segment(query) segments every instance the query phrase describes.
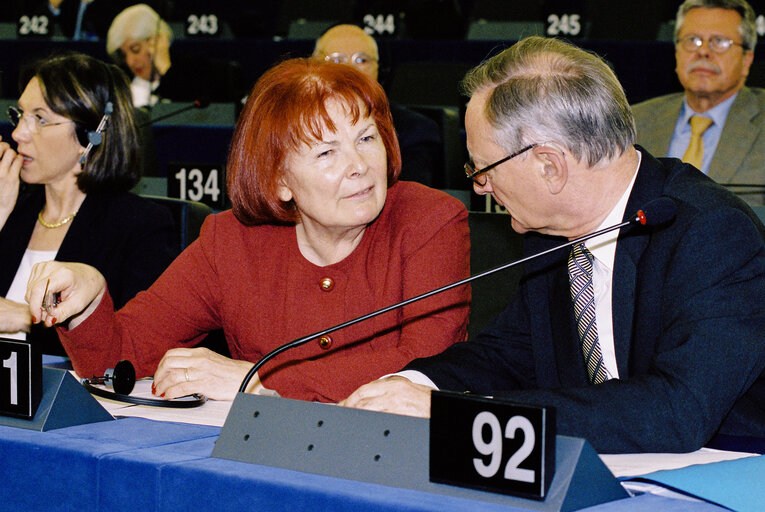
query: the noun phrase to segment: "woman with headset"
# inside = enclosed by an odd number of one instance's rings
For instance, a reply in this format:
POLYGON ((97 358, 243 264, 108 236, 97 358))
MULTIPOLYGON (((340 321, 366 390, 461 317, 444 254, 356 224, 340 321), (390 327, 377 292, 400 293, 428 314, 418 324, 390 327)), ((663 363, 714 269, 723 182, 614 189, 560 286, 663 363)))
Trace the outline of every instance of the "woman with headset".
POLYGON ((123 304, 154 281, 172 260, 177 251, 172 217, 167 209, 128 192, 140 179, 139 150, 136 124, 127 80, 123 72, 115 66, 81 54, 70 54, 44 59, 22 71, 19 83, 22 91, 17 107, 10 107, 7 112, 14 127, 12 137, 17 146, 15 152, 6 141, 0 141, 0 304, 0 336, 33 339, 45 354, 65 355, 55 331, 34 324, 24 297, 31 268, 37 262, 54 260, 82 262, 96 267, 106 278, 117 302, 123 304))

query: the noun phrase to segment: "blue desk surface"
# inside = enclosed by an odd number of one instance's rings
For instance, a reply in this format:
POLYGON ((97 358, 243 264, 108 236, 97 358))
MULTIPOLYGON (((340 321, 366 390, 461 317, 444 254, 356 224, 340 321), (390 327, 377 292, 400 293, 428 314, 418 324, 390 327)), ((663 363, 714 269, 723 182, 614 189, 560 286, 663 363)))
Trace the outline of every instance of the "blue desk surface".
MULTIPOLYGON (((218 427, 160 422, 138 418, 127 418, 114 421, 84 425, 46 432, 0 427, 0 456, 4 475, 0 483, 0 510, 142 510, 261 510, 293 512, 304 510, 358 511, 389 510, 442 512, 446 510, 505 511, 517 509, 444 496, 225 460, 209 457, 220 431, 218 427)), ((590 510, 601 512, 633 511, 650 509, 681 511, 718 511, 723 509, 707 504, 644 495, 595 507, 590 510)))

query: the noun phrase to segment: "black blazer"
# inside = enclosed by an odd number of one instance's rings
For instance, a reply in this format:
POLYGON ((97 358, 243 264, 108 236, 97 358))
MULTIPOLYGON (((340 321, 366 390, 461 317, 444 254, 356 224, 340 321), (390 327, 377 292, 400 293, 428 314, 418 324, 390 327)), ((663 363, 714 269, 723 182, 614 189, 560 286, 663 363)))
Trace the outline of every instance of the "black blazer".
MULTIPOLYGON (((173 220, 169 211, 165 208, 133 194, 124 193, 113 195, 87 194, 56 255, 56 260, 85 263, 97 268, 104 276, 116 307, 120 307, 142 290, 147 289, 177 255, 173 220)), ((0 232, 0 291, 6 296, 29 242, 39 213, 44 204, 44 191, 42 187, 30 187, 31 191, 19 197, 16 206, 0 232)), ((65 355, 54 329, 45 328, 37 324, 27 339, 40 344, 43 353, 65 355)))
MULTIPOLYGON (((472 392, 557 407, 558 433, 587 438, 600 453, 686 451, 698 449, 717 434, 765 437, 765 233, 765 229, 745 204, 697 170, 674 159, 656 160, 642 149, 643 159, 624 215, 628 217, 654 198, 667 195, 677 204, 677 217, 665 227, 637 228, 620 234, 615 256, 612 304, 615 350, 620 379, 589 386, 573 318, 566 266, 568 250, 557 251, 528 263, 519 291, 507 309, 472 342, 456 344, 438 356, 414 361, 407 368, 424 372, 442 389, 472 392)), ((532 255, 564 240, 531 233, 525 237, 525 252, 532 255)))

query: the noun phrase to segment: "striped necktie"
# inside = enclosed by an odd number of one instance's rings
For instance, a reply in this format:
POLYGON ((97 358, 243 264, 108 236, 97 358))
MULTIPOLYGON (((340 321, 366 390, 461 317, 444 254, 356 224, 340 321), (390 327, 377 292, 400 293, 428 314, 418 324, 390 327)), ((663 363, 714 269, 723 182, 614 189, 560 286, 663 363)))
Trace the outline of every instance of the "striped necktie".
POLYGON ((691 127, 691 138, 687 149, 681 161, 691 164, 698 169, 701 169, 703 164, 704 146, 702 137, 704 132, 713 124, 713 120, 707 117, 695 115, 689 119, 691 127))
POLYGON ((595 384, 601 383, 608 379, 605 369, 604 363, 598 340, 598 336, 595 311, 595 304, 592 277, 593 268, 592 266, 593 256, 586 248, 583 243, 573 246, 568 261, 568 266, 571 298, 574 306, 576 324, 587 369, 590 383, 595 384))

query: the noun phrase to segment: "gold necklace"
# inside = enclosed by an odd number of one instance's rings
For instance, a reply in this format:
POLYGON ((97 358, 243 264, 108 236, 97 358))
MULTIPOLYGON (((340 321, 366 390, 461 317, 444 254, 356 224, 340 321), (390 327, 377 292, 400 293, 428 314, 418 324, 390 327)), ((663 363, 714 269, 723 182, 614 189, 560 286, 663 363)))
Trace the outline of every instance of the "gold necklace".
POLYGON ((68 216, 59 221, 55 223, 49 223, 44 220, 42 210, 38 213, 38 220, 43 227, 50 229, 54 229, 62 226, 70 222, 75 216, 77 214, 77 210, 68 216))

